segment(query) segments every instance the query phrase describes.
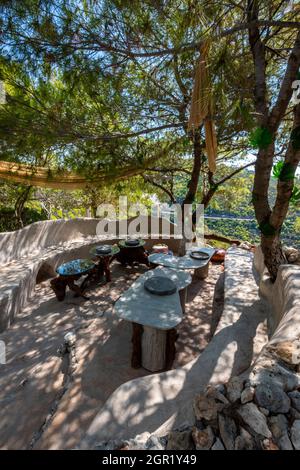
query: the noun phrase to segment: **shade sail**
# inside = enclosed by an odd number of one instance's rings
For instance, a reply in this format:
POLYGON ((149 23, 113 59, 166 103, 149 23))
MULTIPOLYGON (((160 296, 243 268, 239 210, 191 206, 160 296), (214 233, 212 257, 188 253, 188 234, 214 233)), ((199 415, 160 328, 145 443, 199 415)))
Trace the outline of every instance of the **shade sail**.
POLYGON ((53 170, 47 168, 30 165, 4 161, 0 161, 0 178, 12 182, 18 182, 24 184, 45 188, 69 190, 83 189, 91 185, 98 185, 112 180, 118 180, 127 178, 138 174, 141 172, 141 168, 137 168, 129 167, 120 169, 116 175, 98 172, 92 177, 87 177, 74 173, 65 171, 53 170))

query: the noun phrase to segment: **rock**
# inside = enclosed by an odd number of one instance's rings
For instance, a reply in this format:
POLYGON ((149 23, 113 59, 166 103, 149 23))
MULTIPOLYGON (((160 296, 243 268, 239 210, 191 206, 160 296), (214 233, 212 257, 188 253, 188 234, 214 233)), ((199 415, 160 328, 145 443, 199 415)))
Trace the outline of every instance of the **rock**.
POLYGON ((257 404, 261 407, 265 408, 272 413, 288 413, 291 403, 289 398, 282 388, 276 384, 259 384, 255 390, 255 400, 257 404))
POLYGON ((218 392, 223 394, 224 396, 226 393, 226 388, 224 384, 219 384, 214 387, 218 392))
POLYGON ((296 391, 289 392, 288 395, 291 400, 292 405, 299 413, 300 411, 300 392, 295 390, 296 391))
POLYGON ((258 359, 257 364, 252 370, 249 377, 250 384, 255 387, 259 384, 276 384, 282 387, 286 391, 291 391, 295 389, 300 383, 300 379, 298 375, 294 372, 284 367, 280 366, 276 360, 266 357, 262 357, 258 359))
POLYGON ((255 445, 253 438, 250 433, 247 432, 244 428, 240 427, 240 435, 236 437, 234 449, 237 450, 250 450, 254 449, 255 445))
POLYGON ((295 420, 291 428, 291 440, 293 445, 296 450, 300 450, 300 420, 295 420))
POLYGON ((175 431, 171 432, 170 432, 168 436, 168 440, 166 450, 190 450, 194 449, 194 445, 193 444, 191 431, 183 431, 181 432, 175 431))
POLYGON ((289 263, 293 263, 299 260, 300 256, 300 251, 293 247, 285 246, 283 249, 285 255, 289 263))
POLYGON ((295 408, 291 407, 290 410, 290 415, 292 419, 293 420, 300 419, 300 412, 298 412, 295 408))
POLYGON ((244 404, 253 400, 255 389, 252 387, 247 387, 242 391, 241 396, 241 403, 244 404))
POLYGON ((208 421, 212 421, 217 419, 218 412, 224 408, 225 404, 218 401, 212 396, 208 396, 205 394, 200 394, 195 397, 194 402, 194 410, 195 416, 197 420, 205 419, 208 421))
POLYGON ((214 434, 212 428, 209 426, 204 429, 205 430, 200 430, 195 427, 193 428, 192 433, 193 440, 195 444, 196 448, 196 450, 209 450, 212 446, 214 442, 214 434))
POLYGON ((278 446, 274 443, 272 439, 264 439, 262 443, 262 448, 265 450, 279 450, 278 446))
POLYGON ((161 439, 154 435, 151 435, 146 444, 145 447, 150 450, 165 450, 165 446, 164 445, 161 441, 161 439))
POLYGON ((228 399, 233 403, 240 399, 241 394, 243 389, 243 381, 241 378, 237 377, 232 377, 229 381, 226 386, 227 394, 228 399))
POLYGON ((259 407, 259 409, 265 416, 269 416, 270 413, 268 412, 270 411, 265 408, 261 407, 259 407))
POLYGON ((223 447, 222 441, 218 438, 216 438, 216 440, 212 447, 211 446, 211 450, 225 450, 224 445, 223 447))
POLYGON ((281 359, 288 364, 295 365, 299 364, 300 360, 300 344, 299 340, 294 340, 296 341, 287 341, 281 342, 275 345, 272 345, 268 348, 274 353, 281 359))
POLYGON ((135 437, 135 438, 127 441, 127 445, 130 450, 134 450, 145 449, 147 441, 149 440, 150 434, 149 432, 145 432, 141 434, 136 436, 135 437))
POLYGON ((289 437, 287 433, 280 438, 279 437, 278 443, 277 441, 280 450, 293 450, 293 447, 289 437))
POLYGON ((237 428, 235 423, 233 419, 227 416, 225 416, 221 414, 219 414, 219 427, 220 435, 225 446, 227 450, 233 450, 234 448, 235 440, 237 436, 237 428))
POLYGON ((286 417, 283 414, 279 414, 275 416, 271 416, 268 420, 268 424, 273 436, 276 440, 278 439, 287 432, 288 426, 288 422, 286 417))
POLYGON ((262 414, 254 403, 247 403, 239 407, 237 411, 239 415, 246 424, 258 434, 265 437, 269 438, 271 437, 271 433, 267 425, 266 417, 262 414))
POLYGON ((293 448, 290 440, 288 434, 288 421, 284 414, 279 414, 275 416, 271 416, 268 420, 268 424, 273 436, 273 438, 281 450, 292 450, 293 448))
MULTIPOLYGON (((224 394, 225 393, 220 392, 218 388, 216 387, 208 386, 206 392, 206 396, 210 398, 213 398, 217 403, 218 404, 230 405, 230 402, 229 402, 224 394)), ((218 409, 220 412, 222 408, 223 409, 222 405, 221 408, 219 405, 218 409)))

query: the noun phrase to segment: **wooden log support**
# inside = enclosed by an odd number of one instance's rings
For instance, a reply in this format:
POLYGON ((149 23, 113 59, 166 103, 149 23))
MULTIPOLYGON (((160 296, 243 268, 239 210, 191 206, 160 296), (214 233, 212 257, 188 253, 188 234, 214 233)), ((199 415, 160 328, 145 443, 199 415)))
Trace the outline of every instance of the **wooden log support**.
POLYGON ((166 356, 167 334, 167 330, 160 330, 152 327, 144 326, 144 329, 142 337, 142 366, 147 370, 152 372, 156 372, 165 369, 166 365, 166 356))
POLYGON ((131 366, 134 368, 138 368, 142 367, 152 372, 156 372, 170 369, 172 366, 176 352, 175 344, 178 337, 178 334, 175 328, 168 330, 161 330, 141 325, 133 322, 132 325, 132 347, 131 366))
POLYGON ((50 281, 50 285, 55 294, 58 301, 63 301, 65 297, 66 289, 67 285, 67 281, 59 276, 50 281))
POLYGON ((185 309, 187 298, 187 287, 184 288, 179 291, 179 293, 181 306, 183 314, 185 313, 185 309))
POLYGON ((201 267, 195 269, 193 275, 193 279, 202 280, 206 278, 207 278, 209 271, 209 264, 208 262, 205 266, 201 267))
POLYGON ((131 265, 135 262, 149 266, 149 264, 148 255, 143 246, 131 247, 129 248, 120 246, 120 251, 119 253, 115 255, 115 259, 125 266, 128 264, 131 265))
POLYGON ((142 348, 141 344, 143 331, 143 326, 137 323, 132 322, 132 347, 131 366, 134 368, 140 368, 142 365, 142 348))

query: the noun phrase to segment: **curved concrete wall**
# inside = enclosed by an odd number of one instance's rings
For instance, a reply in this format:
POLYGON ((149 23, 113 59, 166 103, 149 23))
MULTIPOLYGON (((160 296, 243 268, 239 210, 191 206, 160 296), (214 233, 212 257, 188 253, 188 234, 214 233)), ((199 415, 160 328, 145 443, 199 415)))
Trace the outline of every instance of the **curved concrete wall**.
POLYGON ((268 330, 269 328, 269 336, 272 337, 270 344, 282 338, 288 339, 294 338, 298 335, 300 339, 300 266, 291 264, 281 265, 275 283, 271 283, 267 270, 264 264, 262 252, 260 246, 255 250, 254 265, 260 275, 260 283, 259 285, 260 293, 270 304, 272 308, 272 314, 269 319, 268 330), (290 321, 293 317, 293 322, 290 321))
MULTIPOLYGON (((77 218, 68 220, 62 219, 36 222, 20 230, 10 232, 0 233, 0 264, 6 264, 10 262, 35 253, 51 246, 58 246, 68 242, 72 242, 90 237, 95 237, 97 234, 97 229, 100 219, 84 218, 77 218)), ((146 233, 140 233, 145 238, 149 238, 148 248, 151 248, 154 243, 159 239, 164 238, 163 233, 169 230, 171 236, 171 240, 165 242, 170 246, 170 249, 177 250, 179 244, 175 240, 175 225, 162 218, 138 217, 140 218, 132 218, 122 222, 125 226, 129 227, 135 220, 145 224, 148 229, 146 233), (150 240, 149 234, 151 225, 150 220, 152 220, 155 230, 150 240)), ((120 231, 119 221, 110 221, 113 228, 115 226, 117 237, 120 231)), ((106 237, 112 241, 112 236, 108 233, 106 237)))
MULTIPOLYGON (((67 220, 43 221, 32 224, 19 231, 0 234, 0 331, 5 330, 13 322, 15 317, 26 304, 33 293, 39 273, 46 270, 55 277, 55 270, 59 264, 80 257, 84 258, 89 257, 89 250, 101 240, 105 239, 108 243, 117 243, 119 238, 113 238, 109 233, 105 236, 97 235, 97 229, 100 219, 83 218, 67 220)), ((178 252, 180 240, 175 236, 175 226, 165 219, 145 217, 139 217, 122 221, 126 228, 137 225, 140 221, 143 232, 137 228, 141 236, 146 239, 146 249, 151 249, 153 245, 159 242, 167 244, 172 251, 178 252), (150 237, 147 230, 151 227, 154 232, 150 237), (170 233, 170 238, 164 238, 165 232, 170 233)), ((119 221, 105 221, 113 225, 117 233, 121 238, 119 221)))

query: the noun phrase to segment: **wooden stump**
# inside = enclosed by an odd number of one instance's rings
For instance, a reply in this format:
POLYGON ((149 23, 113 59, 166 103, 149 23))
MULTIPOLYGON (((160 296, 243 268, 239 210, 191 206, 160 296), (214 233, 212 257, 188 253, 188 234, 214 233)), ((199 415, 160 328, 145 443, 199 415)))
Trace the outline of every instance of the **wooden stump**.
POLYGON ((179 291, 179 293, 181 306, 183 314, 185 313, 185 307, 187 299, 187 287, 184 288, 179 291))
POLYGON ((141 363, 142 361, 142 348, 141 344, 143 331, 143 326, 139 324, 133 322, 132 325, 132 347, 131 366, 134 368, 139 368, 143 365, 141 363))
POLYGON ((165 369, 166 365, 166 357, 167 335, 167 331, 149 327, 144 325, 144 329, 142 337, 142 366, 146 369, 152 372, 156 372, 165 369))
POLYGON ((209 268, 209 264, 208 262, 205 266, 197 268, 194 270, 193 279, 198 279, 202 280, 206 278, 208 276, 209 268))
POLYGON ((115 255, 115 259, 125 266, 128 264, 131 265, 135 262, 149 266, 148 255, 143 246, 131 247, 129 248, 120 246, 120 252, 115 255))

